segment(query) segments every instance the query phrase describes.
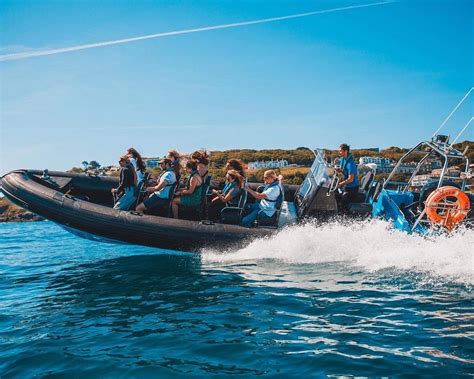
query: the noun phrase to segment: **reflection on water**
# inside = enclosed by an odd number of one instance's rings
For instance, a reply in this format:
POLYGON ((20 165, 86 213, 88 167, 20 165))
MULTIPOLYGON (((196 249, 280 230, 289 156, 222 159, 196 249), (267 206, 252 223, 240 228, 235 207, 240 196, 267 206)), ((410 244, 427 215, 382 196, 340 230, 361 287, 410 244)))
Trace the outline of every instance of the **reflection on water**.
POLYGON ((281 377, 332 375, 392 376, 399 375, 447 375, 469 373, 473 368, 473 300, 469 286, 449 281, 432 285, 417 271, 407 271, 403 274, 387 268, 373 272, 344 262, 292 263, 270 258, 218 261, 192 254, 183 254, 133 246, 98 244, 73 237, 50 223, 25 226, 2 226, 4 241, 0 258, 0 372, 7 377, 30 377, 36 375, 126 376, 159 377, 217 375, 251 376, 262 375, 281 377), (28 238, 29 244, 20 243, 28 238))

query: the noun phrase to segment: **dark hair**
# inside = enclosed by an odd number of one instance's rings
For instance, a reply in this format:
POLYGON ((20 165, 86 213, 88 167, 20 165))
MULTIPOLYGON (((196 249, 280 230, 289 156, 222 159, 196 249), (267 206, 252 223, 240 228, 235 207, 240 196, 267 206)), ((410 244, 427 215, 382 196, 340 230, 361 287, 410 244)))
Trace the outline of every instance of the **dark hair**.
POLYGON ((341 149, 345 151, 350 152, 350 146, 347 144, 344 143, 340 145, 340 149, 341 149))
POLYGON ((185 168, 189 168, 193 170, 193 171, 197 170, 197 163, 199 162, 193 159, 187 161, 185 166, 187 167, 185 168))
POLYGON ((227 170, 227 175, 228 175, 233 178, 233 179, 237 181, 239 189, 240 188, 242 188, 243 183, 244 179, 237 170, 232 169, 228 171, 227 170))
POLYGON ((171 167, 173 163, 174 162, 170 159, 168 158, 164 158, 160 160, 160 164, 163 163, 164 163, 170 166, 171 167))
POLYGON ((198 163, 206 165, 206 166, 209 165, 209 160, 210 156, 208 152, 206 150, 202 150, 200 151, 196 151, 191 154, 190 158, 197 161, 197 163, 198 163))
POLYGON ((172 149, 174 150, 169 150, 167 154, 168 156, 172 157, 177 160, 179 160, 181 157, 180 153, 176 150, 172 149))
POLYGON ((143 161, 141 156, 136 149, 132 148, 127 149, 127 153, 131 155, 132 157, 136 159, 137 163, 138 169, 143 172, 146 170, 146 167, 143 161))
POLYGON ((234 170, 238 172, 241 176, 245 177, 245 165, 241 160, 237 159, 229 159, 226 164, 229 168, 234 170))

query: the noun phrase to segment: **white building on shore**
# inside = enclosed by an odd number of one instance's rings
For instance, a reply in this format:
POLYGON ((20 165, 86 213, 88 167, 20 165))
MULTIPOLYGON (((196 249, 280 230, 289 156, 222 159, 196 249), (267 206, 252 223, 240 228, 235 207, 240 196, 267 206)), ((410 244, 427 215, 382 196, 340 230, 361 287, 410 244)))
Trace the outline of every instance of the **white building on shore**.
POLYGON ((248 165, 248 169, 251 170, 266 169, 270 169, 281 168, 289 166, 288 162, 289 161, 281 159, 283 160, 260 161, 250 162, 248 165))

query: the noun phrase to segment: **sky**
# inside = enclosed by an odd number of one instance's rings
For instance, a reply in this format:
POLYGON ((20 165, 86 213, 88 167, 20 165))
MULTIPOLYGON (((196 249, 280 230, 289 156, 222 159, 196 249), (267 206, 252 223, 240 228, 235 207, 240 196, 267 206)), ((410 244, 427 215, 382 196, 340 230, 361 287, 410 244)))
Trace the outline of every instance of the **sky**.
MULTIPOLYGON (((19 168, 65 170, 94 159, 103 165, 115 164, 128 147, 134 147, 145 156, 163 156, 171 147, 187 153, 203 147, 210 150, 316 147, 335 148, 344 142, 355 148, 387 147, 392 146, 410 147, 422 139, 429 138, 474 83, 474 2, 470 0, 403 0, 390 2, 363 0, 273 0, 89 1, 4 1, 0 1, 0 174, 19 168), (239 25, 255 19, 261 23, 239 25), (132 39, 151 34, 154 38, 132 39), (283 18, 313 12, 303 17, 283 18), (262 22, 277 16, 284 19, 262 22)), ((474 101, 471 95, 441 131, 454 137, 474 113, 474 101)), ((460 140, 474 140, 472 125, 460 140)))

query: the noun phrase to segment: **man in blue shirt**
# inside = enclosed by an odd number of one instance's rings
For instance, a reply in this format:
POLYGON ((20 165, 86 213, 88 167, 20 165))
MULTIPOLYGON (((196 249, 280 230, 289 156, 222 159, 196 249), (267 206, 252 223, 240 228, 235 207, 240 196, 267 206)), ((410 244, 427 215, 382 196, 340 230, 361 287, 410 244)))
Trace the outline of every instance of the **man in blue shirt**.
POLYGON ((345 144, 341 144, 338 152, 340 159, 341 172, 343 173, 344 178, 340 181, 338 185, 342 192, 342 194, 336 192, 338 200, 341 202, 342 208, 347 208, 348 203, 356 202, 359 186, 357 166, 350 151, 349 145, 345 144))

